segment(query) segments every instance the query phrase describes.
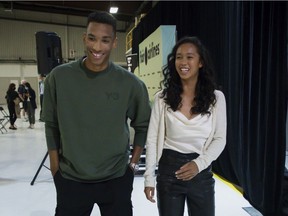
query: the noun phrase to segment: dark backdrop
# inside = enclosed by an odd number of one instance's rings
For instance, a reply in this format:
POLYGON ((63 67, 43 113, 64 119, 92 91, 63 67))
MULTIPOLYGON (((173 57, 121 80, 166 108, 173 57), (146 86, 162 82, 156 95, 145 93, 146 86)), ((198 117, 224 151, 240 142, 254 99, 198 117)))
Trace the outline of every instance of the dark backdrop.
POLYGON ((132 53, 138 53, 138 46, 141 42, 161 25, 176 25, 178 38, 188 35, 199 37, 210 50, 215 66, 219 88, 225 93, 227 104, 227 120, 228 127, 226 148, 218 159, 213 164, 214 172, 236 185, 242 188, 244 197, 265 216, 277 216, 281 215, 283 193, 286 141, 287 85, 287 24, 287 2, 251 1, 216 2, 160 1, 142 20, 133 32, 132 53))

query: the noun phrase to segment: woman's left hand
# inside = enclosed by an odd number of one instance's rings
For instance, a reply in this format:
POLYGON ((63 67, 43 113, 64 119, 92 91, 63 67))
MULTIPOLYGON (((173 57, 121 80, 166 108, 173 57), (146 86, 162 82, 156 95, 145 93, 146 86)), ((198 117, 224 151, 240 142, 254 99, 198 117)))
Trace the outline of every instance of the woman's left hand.
POLYGON ((180 180, 186 181, 190 180, 198 174, 199 172, 197 165, 194 161, 191 161, 180 167, 180 169, 175 172, 176 178, 180 180))

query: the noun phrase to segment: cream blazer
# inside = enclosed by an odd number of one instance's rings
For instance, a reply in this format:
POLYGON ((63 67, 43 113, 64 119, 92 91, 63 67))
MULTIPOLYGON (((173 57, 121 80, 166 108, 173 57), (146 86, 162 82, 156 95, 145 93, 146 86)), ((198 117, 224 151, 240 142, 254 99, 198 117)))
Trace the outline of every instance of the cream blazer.
MULTIPOLYGON (((165 113, 166 105, 162 97, 161 99, 160 97, 162 90, 155 95, 148 131, 146 145, 146 170, 144 174, 145 179, 144 183, 145 187, 155 187, 155 171, 162 154, 164 144, 165 134, 165 113)), ((212 124, 212 129, 210 134, 207 140, 204 145, 203 151, 197 158, 193 160, 197 165, 200 172, 209 166, 213 161, 217 159, 223 150, 226 144, 226 132, 227 128, 226 113, 226 103, 224 94, 220 90, 215 90, 216 99, 216 103, 212 110, 213 115, 212 124)))

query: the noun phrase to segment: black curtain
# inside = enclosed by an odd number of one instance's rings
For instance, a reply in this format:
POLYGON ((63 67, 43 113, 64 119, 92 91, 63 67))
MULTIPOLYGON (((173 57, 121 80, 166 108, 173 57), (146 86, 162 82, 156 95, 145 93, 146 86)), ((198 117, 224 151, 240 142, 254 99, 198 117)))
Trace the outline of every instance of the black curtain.
POLYGON ((245 198, 264 215, 281 215, 284 170, 285 166, 286 134, 287 88, 287 54, 286 50, 287 42, 287 2, 231 2, 225 4, 225 16, 231 19, 225 19, 225 33, 226 39, 224 57, 227 63, 223 69, 225 76, 222 76, 223 86, 227 98, 228 118, 228 126, 227 147, 224 153, 215 164, 214 170, 229 178, 229 171, 236 178, 238 183, 243 189, 245 198), (227 166, 227 158, 232 164, 227 166))
POLYGON ((249 202, 265 216, 275 216, 284 215, 281 210, 282 206, 285 161, 286 141, 287 83, 287 2, 262 1, 204 2, 164 2, 160 1, 133 31, 133 40, 132 47, 133 53, 138 51, 138 45, 160 25, 176 25, 178 38, 187 35, 196 35, 203 41, 211 52, 217 74, 217 83, 226 96, 228 125, 226 148, 218 159, 213 164, 213 170, 224 178, 242 188, 244 196, 249 202))

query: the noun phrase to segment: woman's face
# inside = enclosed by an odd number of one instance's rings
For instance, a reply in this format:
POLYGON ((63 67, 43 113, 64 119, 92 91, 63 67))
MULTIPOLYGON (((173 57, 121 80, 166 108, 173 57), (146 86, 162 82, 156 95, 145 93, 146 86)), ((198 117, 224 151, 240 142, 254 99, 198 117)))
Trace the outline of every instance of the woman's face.
POLYGON ((182 81, 186 80, 185 81, 197 79, 199 71, 199 69, 203 66, 200 60, 200 56, 198 52, 197 48, 194 44, 190 43, 184 43, 177 48, 175 59, 175 66, 178 73, 182 81))

